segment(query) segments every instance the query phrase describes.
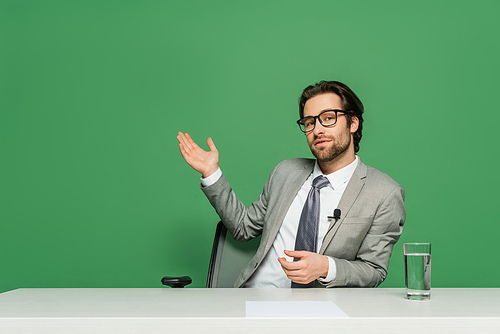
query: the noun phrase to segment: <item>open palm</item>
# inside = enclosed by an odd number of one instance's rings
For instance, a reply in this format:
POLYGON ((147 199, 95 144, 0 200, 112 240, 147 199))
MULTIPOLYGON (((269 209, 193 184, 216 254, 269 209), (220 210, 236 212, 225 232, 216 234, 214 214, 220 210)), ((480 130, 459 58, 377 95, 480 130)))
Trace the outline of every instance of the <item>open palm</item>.
POLYGON ((179 132, 177 138, 179 142, 179 146, 182 156, 191 167, 202 174, 202 177, 207 177, 214 173, 218 168, 219 154, 212 139, 208 137, 207 141, 210 151, 206 151, 200 148, 192 139, 188 133, 179 132))

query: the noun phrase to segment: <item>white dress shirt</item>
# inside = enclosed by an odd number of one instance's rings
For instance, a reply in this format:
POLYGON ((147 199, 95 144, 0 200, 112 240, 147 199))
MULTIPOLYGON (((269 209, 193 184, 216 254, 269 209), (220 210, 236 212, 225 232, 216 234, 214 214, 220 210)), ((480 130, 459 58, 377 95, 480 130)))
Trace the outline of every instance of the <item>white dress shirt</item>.
MULTIPOLYGON (((316 162, 312 173, 302 186, 291 205, 287 213, 271 248, 257 270, 245 285, 245 287, 252 288, 269 288, 274 287, 283 288, 287 288, 291 287, 291 281, 285 274, 278 260, 279 257, 285 257, 289 262, 294 260, 284 254, 284 250, 294 250, 296 236, 301 214, 313 181, 317 176, 322 175, 329 179, 330 184, 320 190, 320 218, 318 236, 318 246, 317 253, 320 249, 324 238, 329 227, 330 223, 327 217, 333 215, 333 212, 337 207, 347 185, 358 164, 358 158, 356 155, 356 159, 349 165, 333 173, 324 176, 316 162)), ((335 263, 332 258, 328 257, 329 261, 329 265, 328 274, 326 278, 320 280, 325 283, 333 281, 336 277, 336 268, 335 263)), ((219 168, 215 173, 206 178, 202 178, 202 186, 208 186, 216 182, 222 174, 219 168)))

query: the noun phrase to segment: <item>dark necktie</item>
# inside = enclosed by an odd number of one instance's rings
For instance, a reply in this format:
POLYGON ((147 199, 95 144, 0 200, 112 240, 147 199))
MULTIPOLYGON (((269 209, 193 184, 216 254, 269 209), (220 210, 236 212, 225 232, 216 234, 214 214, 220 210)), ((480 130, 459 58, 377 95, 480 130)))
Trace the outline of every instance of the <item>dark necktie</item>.
MULTIPOLYGON (((320 175, 314 179, 306 201, 303 208, 299 222, 295 245, 295 251, 302 251, 317 252, 317 245, 319 225, 320 201, 320 189, 323 188, 329 184, 328 179, 320 175)), ((314 286, 314 281, 308 284, 301 284, 292 282, 292 288, 306 288, 314 286)), ((295 257, 294 261, 298 261, 299 259, 295 257)))

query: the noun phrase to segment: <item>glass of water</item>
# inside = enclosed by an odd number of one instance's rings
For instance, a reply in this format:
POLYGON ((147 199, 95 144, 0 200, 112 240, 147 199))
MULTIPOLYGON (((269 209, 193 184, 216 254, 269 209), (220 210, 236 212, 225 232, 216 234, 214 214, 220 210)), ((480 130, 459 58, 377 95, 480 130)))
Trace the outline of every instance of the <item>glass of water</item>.
POLYGON ((405 282, 407 297, 407 299, 414 300, 430 300, 431 276, 431 243, 406 243, 403 245, 404 251, 405 273, 405 282))

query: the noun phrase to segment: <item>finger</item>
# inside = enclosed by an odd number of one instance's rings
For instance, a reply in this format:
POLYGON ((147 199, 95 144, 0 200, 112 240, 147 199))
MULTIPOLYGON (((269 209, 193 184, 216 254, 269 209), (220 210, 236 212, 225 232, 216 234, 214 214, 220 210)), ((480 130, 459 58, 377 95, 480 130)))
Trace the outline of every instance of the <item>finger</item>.
POLYGON ((282 267, 282 268, 285 272, 286 273, 289 268, 289 264, 292 262, 288 262, 285 257, 281 257, 279 258, 278 259, 278 260, 280 264, 282 267))
POLYGON ((192 150, 187 147, 186 146, 184 143, 180 142, 179 145, 180 150, 183 157, 187 160, 191 158, 193 156, 192 151, 192 150))
POLYGON ((178 137, 179 143, 182 143, 186 151, 188 151, 188 152, 193 149, 193 145, 194 143, 187 133, 183 134, 182 132, 179 132, 178 137))
POLYGON ((185 139, 183 139, 184 136, 182 132, 178 132, 177 137, 176 137, 179 143, 183 143, 181 142, 185 139))
POLYGON ((177 137, 179 141, 187 141, 186 135, 184 133, 180 132, 178 132, 177 137))
POLYGON ((285 258, 278 258, 278 260, 280 263, 282 267, 285 272, 290 271, 296 271, 301 269, 301 264, 298 264, 298 262, 291 261, 291 262, 286 260, 285 258))
POLYGON ((215 145, 211 137, 210 136, 207 140, 208 148, 209 146, 210 151, 214 152, 218 152, 218 150, 217 150, 215 145))
POLYGON ((307 255, 305 254, 308 252, 302 251, 296 251, 284 250, 284 253, 288 256, 295 258, 302 258, 307 255))
POLYGON ((299 277, 295 278, 296 277, 291 278, 289 277, 290 280, 295 283, 304 284, 308 284, 312 282, 313 281, 312 279, 299 277))
POLYGON ((194 151, 193 147, 189 143, 188 139, 186 137, 183 133, 179 132, 178 136, 177 137, 179 141, 179 146, 181 153, 181 154, 186 161, 190 161, 193 157, 194 155, 194 151))
POLYGON ((287 277, 293 281, 297 283, 303 283, 308 278, 301 275, 287 274, 287 277))
POLYGON ((188 133, 185 133, 186 139, 187 139, 187 143, 188 143, 193 146, 196 147, 198 146, 188 133))
POLYGON ((285 259, 287 258, 281 257, 279 258, 278 259, 278 260, 282 267, 288 267, 288 263, 290 263, 285 259))
POLYGON ((185 133, 185 143, 188 149, 193 150, 191 149, 196 149, 198 146, 191 137, 188 133, 185 133))
POLYGON ((290 272, 286 273, 285 271, 286 276, 291 280, 296 283, 306 284, 314 280, 307 276, 302 273, 296 272, 290 272))
POLYGON ((179 142, 183 146, 185 150, 189 149, 189 145, 188 140, 185 135, 181 132, 179 132, 177 138, 179 142))
POLYGON ((186 159, 189 157, 189 153, 186 150, 184 146, 180 141, 179 143, 179 147, 181 154, 185 160, 186 159))

